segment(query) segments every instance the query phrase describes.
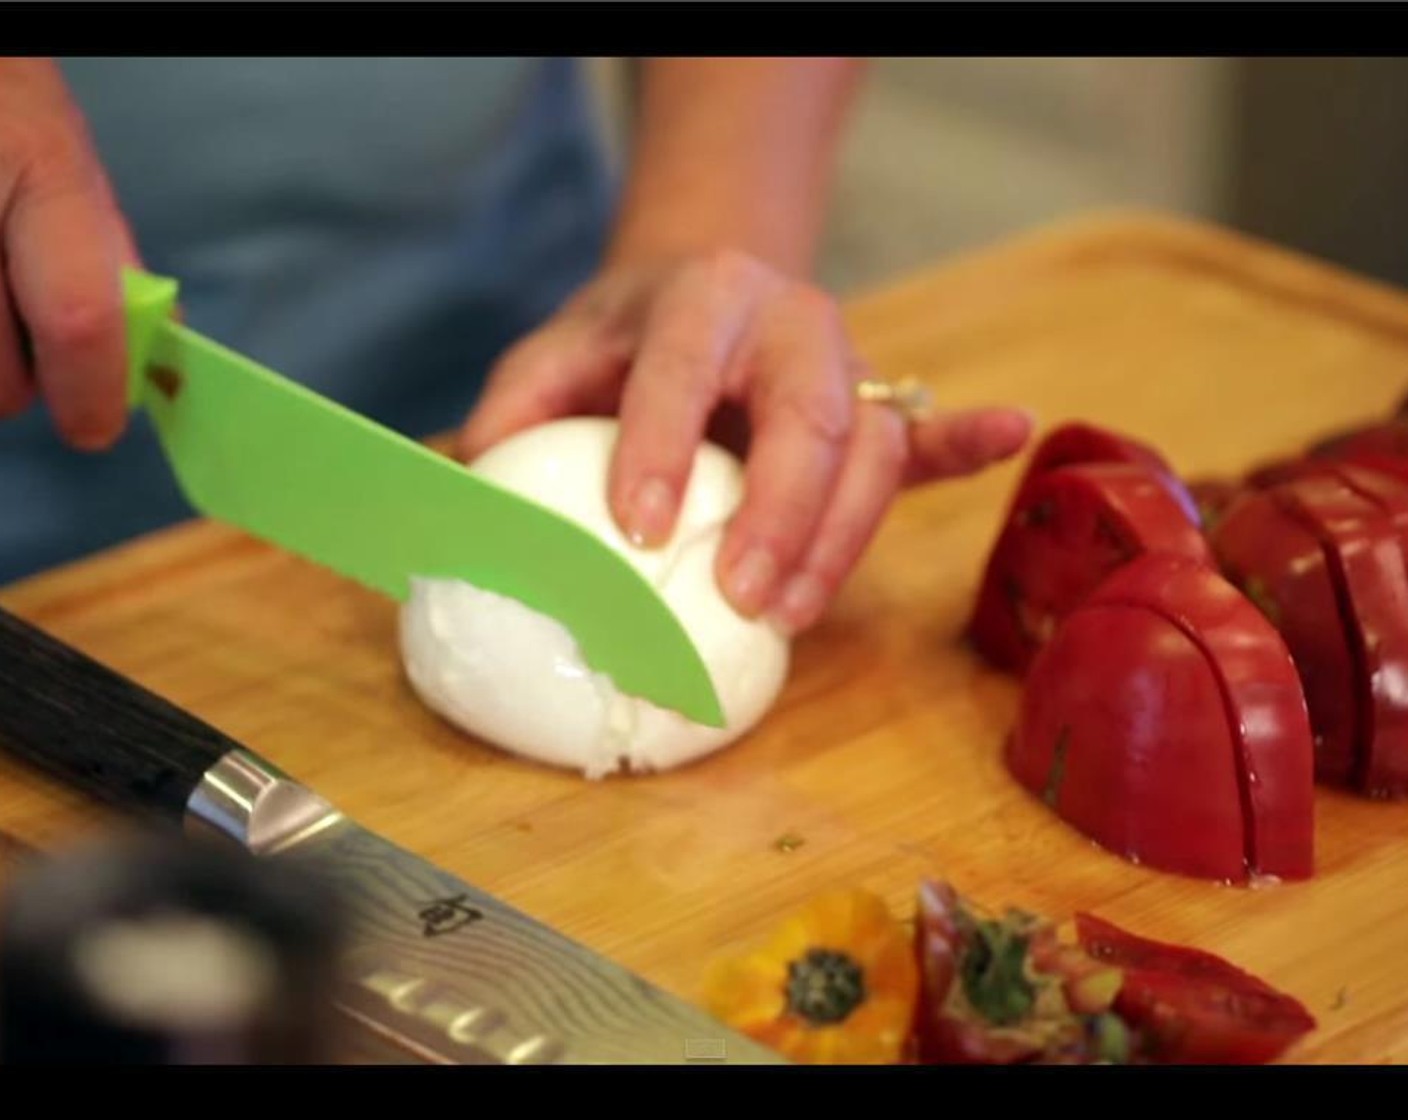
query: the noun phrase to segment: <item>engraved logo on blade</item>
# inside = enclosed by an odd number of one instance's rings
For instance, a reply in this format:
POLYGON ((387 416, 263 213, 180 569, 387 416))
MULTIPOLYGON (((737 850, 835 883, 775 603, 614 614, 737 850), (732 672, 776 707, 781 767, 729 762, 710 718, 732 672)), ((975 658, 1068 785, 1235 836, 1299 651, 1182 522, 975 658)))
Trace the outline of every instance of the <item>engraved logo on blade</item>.
POLYGON ((424 937, 431 938, 454 932, 484 919, 483 911, 467 904, 465 894, 435 901, 423 907, 418 913, 424 937))

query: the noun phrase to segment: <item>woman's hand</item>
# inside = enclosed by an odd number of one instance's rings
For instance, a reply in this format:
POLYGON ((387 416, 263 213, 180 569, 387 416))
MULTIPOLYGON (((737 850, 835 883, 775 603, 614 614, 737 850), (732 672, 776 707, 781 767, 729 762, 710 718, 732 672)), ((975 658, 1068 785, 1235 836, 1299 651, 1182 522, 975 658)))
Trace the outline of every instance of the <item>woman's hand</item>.
POLYGON ((47 59, 0 59, 0 336, 0 420, 25 410, 38 394, 43 397, 63 438, 78 449, 97 450, 113 444, 125 426, 125 337, 120 265, 137 262, 137 253, 82 120, 55 65, 47 59))
POLYGON ((622 429, 610 479, 610 505, 624 532, 646 547, 664 542, 671 532, 696 450, 708 433, 746 454, 745 494, 720 551, 717 575, 725 595, 744 616, 768 615, 789 632, 815 624, 858 560, 902 486, 971 473, 1020 450, 1031 430, 1024 412, 1001 408, 938 415, 912 424, 891 407, 857 400, 855 385, 871 374, 850 343, 834 300, 821 291, 739 251, 708 251, 650 263, 609 265, 545 325, 506 354, 490 375, 484 395, 461 434, 459 453, 468 460, 520 429, 573 414, 619 414, 622 429))

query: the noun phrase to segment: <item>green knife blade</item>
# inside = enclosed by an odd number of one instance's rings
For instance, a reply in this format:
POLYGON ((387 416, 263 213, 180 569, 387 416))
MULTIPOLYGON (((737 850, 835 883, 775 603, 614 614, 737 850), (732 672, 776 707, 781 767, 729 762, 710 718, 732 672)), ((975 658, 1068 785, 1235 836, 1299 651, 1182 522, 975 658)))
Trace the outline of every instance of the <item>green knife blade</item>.
POLYGON ((724 725, 721 705, 703 659, 672 610, 633 567, 587 530, 540 505, 477 476, 463 466, 299 385, 173 320, 177 282, 134 270, 124 271, 129 347, 129 404, 146 409, 185 498, 201 515, 227 523, 400 601, 409 597, 411 577, 456 578, 516 600, 558 621, 573 635, 588 666, 609 676, 620 690, 714 728, 724 725))

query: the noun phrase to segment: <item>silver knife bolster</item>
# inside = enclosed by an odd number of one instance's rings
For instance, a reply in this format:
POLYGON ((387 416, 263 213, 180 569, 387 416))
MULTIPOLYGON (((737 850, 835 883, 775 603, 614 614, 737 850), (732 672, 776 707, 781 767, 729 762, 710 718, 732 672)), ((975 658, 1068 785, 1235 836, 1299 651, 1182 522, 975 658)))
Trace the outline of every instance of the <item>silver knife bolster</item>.
POLYGON ((186 803, 184 824, 188 834, 214 836, 231 841, 257 855, 271 855, 343 820, 343 815, 324 799, 286 775, 264 759, 242 748, 229 751, 207 770, 186 803))

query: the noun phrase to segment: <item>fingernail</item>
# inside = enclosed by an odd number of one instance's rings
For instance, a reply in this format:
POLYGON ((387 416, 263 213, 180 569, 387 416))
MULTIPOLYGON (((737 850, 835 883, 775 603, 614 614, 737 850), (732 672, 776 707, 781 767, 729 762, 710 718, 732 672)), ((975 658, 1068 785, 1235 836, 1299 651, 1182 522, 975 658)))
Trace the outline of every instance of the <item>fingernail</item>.
POLYGON ((74 419, 70 419, 59 427, 65 441, 74 449, 86 452, 97 452, 109 450, 118 440, 122 433, 122 425, 104 424, 99 420, 87 417, 81 417, 74 419))
POLYGON ((729 577, 726 589, 729 598, 737 610, 746 617, 755 616, 769 604, 777 577, 777 564, 771 552, 762 547, 753 547, 747 551, 733 567, 729 577))
POLYGON ((638 547, 662 543, 668 538, 674 511, 674 495, 668 484, 659 479, 648 479, 638 487, 630 509, 628 524, 628 536, 632 543, 638 547))
POLYGON ((824 609, 827 597, 825 585, 814 575, 804 573, 793 578, 786 584, 775 613, 776 620, 788 633, 796 633, 812 625, 820 616, 824 609))

